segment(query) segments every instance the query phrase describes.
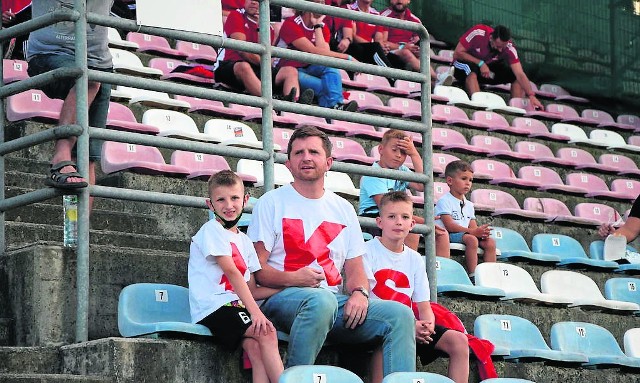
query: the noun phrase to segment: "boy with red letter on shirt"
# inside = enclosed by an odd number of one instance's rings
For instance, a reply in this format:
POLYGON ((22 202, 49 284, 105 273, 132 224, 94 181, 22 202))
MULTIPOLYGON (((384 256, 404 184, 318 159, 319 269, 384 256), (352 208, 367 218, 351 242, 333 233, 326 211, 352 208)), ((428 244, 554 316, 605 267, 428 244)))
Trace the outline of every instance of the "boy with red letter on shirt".
MULTIPOLYGON (((469 372, 469 349, 466 334, 435 325, 435 318, 429 301, 430 297, 429 283, 424 264, 419 253, 403 245, 406 237, 415 224, 413 217, 413 205, 409 196, 403 192, 395 191, 384 194, 380 202, 380 216, 375 219, 383 234, 366 243, 365 266, 369 268, 372 276, 369 281, 372 298, 397 301, 411 307, 414 303, 417 307, 417 318, 415 328, 416 352, 423 364, 429 363, 438 357, 438 350, 448 354, 450 358, 448 376, 457 383, 468 382, 469 372)), ((374 354, 372 361, 372 382, 376 383, 382 380, 380 362, 383 356, 379 348, 374 354)))
POLYGON ((226 348, 234 349, 241 343, 252 365, 253 383, 276 383, 284 369, 279 355, 277 338, 275 329, 259 308, 254 299, 265 299, 279 290, 256 286, 253 273, 261 268, 251 240, 246 235, 238 230, 236 226, 248 197, 244 192, 242 180, 232 171, 225 170, 211 176, 208 183, 209 197, 205 203, 214 213, 217 219, 206 222, 192 239, 188 268, 190 307, 192 322, 204 325, 210 329, 218 342, 226 348))
MULTIPOLYGON (((224 48, 219 51, 215 69, 216 81, 221 82, 235 89, 245 90, 255 96, 261 96, 260 67, 260 58, 258 54, 224 48)), ((258 21, 259 17, 259 2, 255 0, 245 0, 244 8, 230 11, 224 24, 224 35, 230 38, 255 43, 259 43, 258 21)), ((301 103, 310 104, 314 96, 312 90, 300 95, 297 70, 293 67, 285 67, 275 72, 274 83, 276 87, 281 87, 286 101, 297 101, 301 103)), ((271 27, 271 43, 273 43, 274 31, 271 27)))

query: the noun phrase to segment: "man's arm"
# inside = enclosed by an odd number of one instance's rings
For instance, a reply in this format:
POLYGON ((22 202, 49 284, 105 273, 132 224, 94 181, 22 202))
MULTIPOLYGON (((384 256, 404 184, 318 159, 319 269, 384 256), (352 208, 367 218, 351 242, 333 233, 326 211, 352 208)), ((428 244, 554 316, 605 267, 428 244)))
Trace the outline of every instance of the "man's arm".
POLYGON ((509 65, 511 68, 515 76, 517 81, 524 91, 526 96, 529 98, 533 106, 537 108, 544 109, 543 105, 540 102, 536 97, 534 92, 532 89, 531 84, 529 80, 524 71, 520 62, 509 65))
POLYGON ((479 59, 468 53, 467 48, 466 48, 461 44, 463 43, 458 42, 454 51, 453 57, 454 59, 455 60, 473 63, 474 64, 479 64, 482 60, 479 59))
POLYGON ((369 291, 369 285, 362 258, 362 256, 357 256, 346 260, 344 264, 344 270, 346 278, 346 283, 345 287, 347 294, 351 294, 344 308, 344 319, 346 327, 353 329, 364 322, 368 308, 369 300, 364 294, 354 289, 359 288, 363 288, 369 291))
POLYGON ((262 241, 253 243, 262 269, 255 273, 257 280, 261 285, 273 288, 282 288, 295 286, 302 287, 318 287, 321 281, 325 279, 324 274, 320 271, 306 267, 300 269, 292 272, 278 270, 269 265, 267 261, 271 254, 265 247, 262 241))
MULTIPOLYGON (((257 54, 255 54, 239 50, 238 49, 238 54, 246 61, 254 65, 260 65, 260 56, 257 54)), ((247 41, 246 35, 243 33, 239 32, 235 32, 230 35, 230 39, 231 38, 236 40, 247 41)))
POLYGON ((627 242, 631 242, 640 235, 640 218, 634 217, 629 217, 623 226, 615 230, 611 224, 603 224, 599 229, 599 233, 603 238, 610 234, 622 235, 626 237, 627 242))

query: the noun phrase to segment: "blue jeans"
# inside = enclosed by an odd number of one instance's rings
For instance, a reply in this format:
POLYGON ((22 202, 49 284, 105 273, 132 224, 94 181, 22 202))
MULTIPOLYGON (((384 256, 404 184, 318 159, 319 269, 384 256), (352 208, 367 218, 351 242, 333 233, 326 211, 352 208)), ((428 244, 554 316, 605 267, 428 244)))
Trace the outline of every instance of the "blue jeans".
POLYGON ((383 353, 383 371, 385 376, 391 373, 406 371, 412 372, 416 369, 415 346, 415 321, 413 313, 409 307, 394 301, 387 301, 374 299, 370 300, 365 322, 352 330, 344 327, 343 308, 349 297, 345 295, 335 294, 325 289, 315 288, 289 287, 269 298, 261 308, 278 329, 289 333, 289 343, 285 368, 297 365, 310 365, 315 363, 316 357, 326 339, 336 344, 343 343, 354 344, 382 341, 383 353))
POLYGON ((320 106, 330 108, 339 103, 343 102, 342 85, 341 75, 337 69, 320 65, 312 65, 302 68, 298 68, 298 73, 300 86, 302 90, 309 88, 313 90, 318 99, 320 106))

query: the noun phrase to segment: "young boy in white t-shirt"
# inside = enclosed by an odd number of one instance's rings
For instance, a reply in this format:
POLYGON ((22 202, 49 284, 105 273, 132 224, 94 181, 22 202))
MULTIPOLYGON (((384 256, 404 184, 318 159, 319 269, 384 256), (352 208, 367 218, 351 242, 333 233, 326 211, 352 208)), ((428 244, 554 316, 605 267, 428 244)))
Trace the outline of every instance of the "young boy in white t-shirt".
POLYGON ((222 171, 211 176, 208 182, 209 199, 205 203, 214 213, 217 219, 206 222, 192 239, 188 267, 188 275, 191 317, 193 322, 205 325, 211 330, 217 342, 226 348, 233 350, 241 344, 252 365, 253 382, 276 383, 283 370, 283 364, 279 354, 276 330, 257 305, 254 299, 265 299, 280 290, 256 286, 253 273, 261 268, 252 241, 236 228, 244 206, 248 199, 241 179, 231 171, 222 171))
MULTIPOLYGON (((371 270, 370 276, 371 298, 394 300, 412 307, 414 304, 417 308, 416 333, 416 353, 420 358, 423 365, 435 360, 440 352, 448 354, 450 358, 448 376, 456 382, 468 382, 469 372, 469 351, 467 335, 435 324, 435 317, 431 308, 429 284, 424 263, 419 253, 404 245, 405 238, 415 224, 413 217, 413 205, 409 196, 402 192, 390 192, 383 195, 380 201, 380 215, 376 219, 378 227, 382 230, 382 235, 366 242, 365 265, 371 270)), ((380 382, 382 378, 381 367, 382 355, 379 348, 372 357, 372 382, 380 382)))
POLYGON ((439 199, 435 207, 435 215, 441 217, 435 223, 445 228, 449 233, 450 243, 463 243, 465 247, 465 263, 469 276, 473 279, 478 260, 478 246, 484 250, 483 258, 485 262, 496 262, 496 243, 490 236, 491 229, 488 224, 478 226, 475 217, 475 212, 473 203, 466 199, 465 195, 470 191, 473 180, 473 172, 470 165, 466 162, 459 160, 448 163, 445 169, 446 182, 451 191, 439 199))

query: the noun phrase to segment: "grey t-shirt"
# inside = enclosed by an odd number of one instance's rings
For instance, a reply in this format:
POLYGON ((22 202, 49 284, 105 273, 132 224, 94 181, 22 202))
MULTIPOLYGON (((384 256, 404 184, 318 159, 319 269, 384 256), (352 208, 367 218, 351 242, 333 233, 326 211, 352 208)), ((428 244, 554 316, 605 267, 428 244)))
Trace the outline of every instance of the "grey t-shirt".
MULTIPOLYGON (((30 34, 28 42, 27 60, 38 54, 75 55, 75 40, 74 23, 70 21, 63 21, 35 31, 30 34)), ((112 67, 112 61, 108 46, 107 27, 92 24, 87 24, 87 57, 89 67, 105 69, 112 67)), ((74 0, 32 0, 32 18, 38 17, 60 9, 73 9, 74 0)), ((87 11, 108 16, 114 0, 87 0, 87 11)))

